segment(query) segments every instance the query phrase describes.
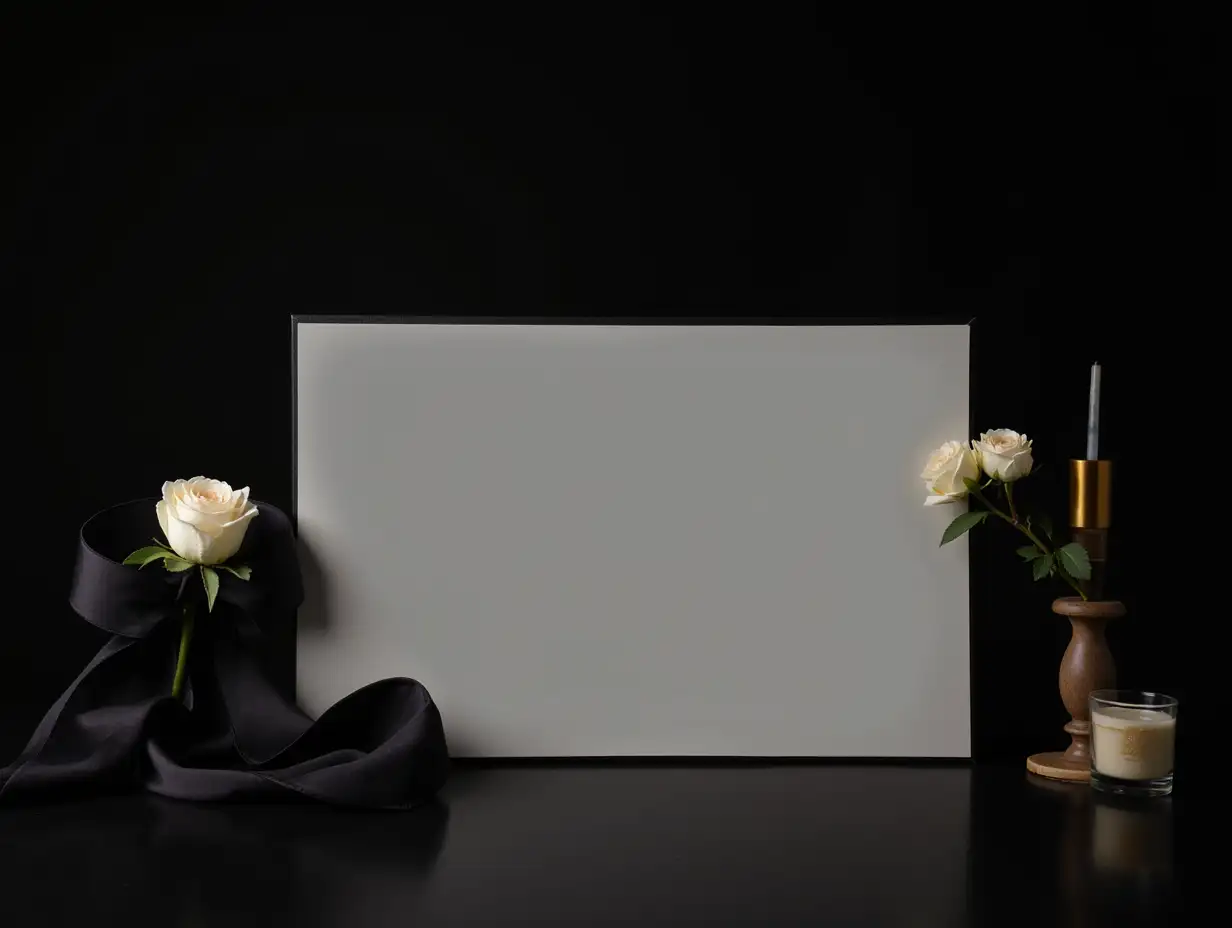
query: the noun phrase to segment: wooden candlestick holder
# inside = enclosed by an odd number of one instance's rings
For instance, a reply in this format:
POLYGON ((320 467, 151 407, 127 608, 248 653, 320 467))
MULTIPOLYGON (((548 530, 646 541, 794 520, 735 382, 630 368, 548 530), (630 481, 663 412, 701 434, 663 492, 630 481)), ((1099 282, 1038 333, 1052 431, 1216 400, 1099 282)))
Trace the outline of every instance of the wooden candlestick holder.
POLYGON ((1092 689, 1115 688, 1116 676, 1115 665, 1105 637, 1106 622, 1124 615, 1125 607, 1119 601, 1085 601, 1078 597, 1061 597, 1052 604, 1052 611, 1068 618, 1072 629, 1071 639, 1062 659, 1059 677, 1060 692, 1063 703, 1072 718, 1063 728, 1071 737, 1071 743, 1066 750, 1034 754, 1027 758, 1026 765, 1030 772, 1055 779, 1074 781, 1090 781, 1090 719, 1088 697, 1092 689))
POLYGON ((1071 639, 1062 659, 1059 678, 1061 698, 1072 719, 1063 729, 1071 735, 1071 744, 1065 751, 1045 752, 1029 756, 1026 763, 1029 772, 1059 780, 1090 781, 1090 720, 1088 698, 1091 690, 1115 687, 1116 677, 1115 665, 1105 637, 1106 622, 1124 615, 1125 609, 1121 602, 1102 599, 1103 593, 1112 508, 1111 501, 1112 465, 1108 460, 1070 460, 1070 503, 1069 520, 1076 541, 1084 545, 1091 562, 1091 577, 1079 583, 1086 598, 1062 597, 1053 602, 1052 611, 1068 618, 1072 629, 1071 639))

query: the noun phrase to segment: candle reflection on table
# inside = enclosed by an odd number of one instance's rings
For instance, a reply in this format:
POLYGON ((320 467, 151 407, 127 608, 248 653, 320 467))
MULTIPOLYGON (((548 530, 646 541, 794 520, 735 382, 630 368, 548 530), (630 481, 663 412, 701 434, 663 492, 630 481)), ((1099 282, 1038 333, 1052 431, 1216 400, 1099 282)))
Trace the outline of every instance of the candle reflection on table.
POLYGON ((1154 880, 1170 878, 1172 865, 1172 812, 1169 798, 1151 802, 1126 802, 1096 794, 1092 802, 1092 830, 1091 853, 1095 870, 1104 875, 1139 877, 1154 880))
POLYGON ((1069 784, 1029 775, 1027 780, 1039 794, 1050 794, 1061 807, 1062 823, 1057 836, 1058 883, 1065 900, 1069 926, 1107 923, 1129 925, 1147 923, 1174 905, 1174 843, 1172 798, 1138 801, 1096 792, 1085 784, 1069 784))

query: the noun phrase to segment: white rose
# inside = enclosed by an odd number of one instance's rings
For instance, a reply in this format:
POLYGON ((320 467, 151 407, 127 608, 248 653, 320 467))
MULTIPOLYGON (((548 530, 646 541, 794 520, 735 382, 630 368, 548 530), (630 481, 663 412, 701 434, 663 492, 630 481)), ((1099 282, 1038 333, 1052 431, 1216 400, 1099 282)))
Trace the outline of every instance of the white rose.
POLYGON ((989 476, 1008 483, 1029 475, 1033 466, 1032 443, 1026 436, 1007 429, 1000 429, 980 434, 980 439, 972 442, 984 472, 989 476))
POLYGON ((975 454, 967 444, 956 441, 948 441, 931 454, 921 475, 929 492, 924 505, 929 506, 959 502, 967 496, 968 490, 964 480, 975 480, 979 474, 979 466, 975 454))
POLYGON ((250 522, 258 513, 257 507, 248 499, 249 487, 234 492, 228 483, 199 476, 191 479, 164 483, 162 488, 163 498, 156 506, 158 520, 170 546, 181 557, 196 564, 211 565, 223 563, 238 551, 250 522))

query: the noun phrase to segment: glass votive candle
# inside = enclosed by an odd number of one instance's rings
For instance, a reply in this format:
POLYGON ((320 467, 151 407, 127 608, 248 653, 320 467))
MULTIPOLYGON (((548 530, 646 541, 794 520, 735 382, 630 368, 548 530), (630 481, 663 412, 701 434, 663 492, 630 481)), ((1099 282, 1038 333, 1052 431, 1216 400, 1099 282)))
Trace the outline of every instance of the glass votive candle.
POLYGON ((1172 793, 1176 720, 1178 701, 1170 696, 1149 692, 1107 689, 1092 691, 1089 696, 1091 727, 1091 786, 1097 790, 1128 796, 1163 796, 1172 793))

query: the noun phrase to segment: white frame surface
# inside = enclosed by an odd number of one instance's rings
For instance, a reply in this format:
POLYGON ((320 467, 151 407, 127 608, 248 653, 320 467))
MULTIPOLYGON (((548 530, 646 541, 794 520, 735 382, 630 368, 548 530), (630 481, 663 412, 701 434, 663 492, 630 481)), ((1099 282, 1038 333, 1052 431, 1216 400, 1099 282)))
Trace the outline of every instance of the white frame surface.
POLYGON ((298 316, 295 322, 296 514, 310 580, 298 637, 298 687, 301 702, 314 714, 368 681, 406 675, 423 681, 441 708, 454 756, 970 757, 969 588, 965 538, 938 551, 937 539, 953 507, 923 508, 918 469, 930 448, 970 431, 969 327, 949 324, 685 325, 298 316))

